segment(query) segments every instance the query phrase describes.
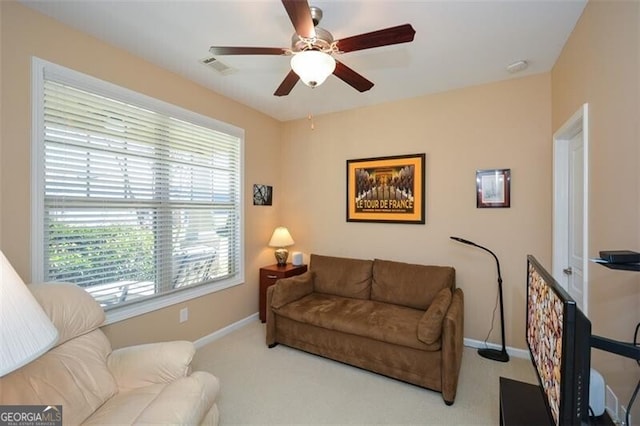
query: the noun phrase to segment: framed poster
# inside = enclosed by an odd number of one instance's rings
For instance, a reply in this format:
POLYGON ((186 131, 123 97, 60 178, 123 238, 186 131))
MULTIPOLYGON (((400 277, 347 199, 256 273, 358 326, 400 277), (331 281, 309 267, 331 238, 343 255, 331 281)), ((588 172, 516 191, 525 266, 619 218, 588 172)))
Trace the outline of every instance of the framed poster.
POLYGON ((476 170, 476 177, 477 208, 506 208, 510 207, 510 169, 492 169, 490 170, 476 170))
POLYGON ((347 198, 346 221, 351 222, 372 222, 418 224, 425 224, 425 154, 419 154, 385 157, 347 160, 347 198))

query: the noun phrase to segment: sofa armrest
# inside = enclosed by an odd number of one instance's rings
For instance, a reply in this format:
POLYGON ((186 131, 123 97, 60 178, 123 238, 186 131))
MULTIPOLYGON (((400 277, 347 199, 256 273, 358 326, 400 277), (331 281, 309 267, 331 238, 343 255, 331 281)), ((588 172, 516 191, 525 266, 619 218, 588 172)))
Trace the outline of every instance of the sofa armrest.
POLYGON ((190 364, 195 353, 195 347, 193 343, 188 341, 171 341, 132 346, 114 350, 107 359, 108 368, 113 375, 120 390, 125 390, 137 388, 153 384, 172 382, 178 378, 187 376, 190 372, 190 364))
POLYGON ((463 349, 464 323, 464 296, 462 290, 458 288, 453 293, 451 303, 443 321, 442 348, 442 392, 445 403, 449 405, 453 404, 455 399, 460 368, 462 359, 463 349))
POLYGON ((273 311, 271 307, 272 299, 275 286, 271 286, 267 289, 266 300, 266 345, 271 348, 276 345, 275 336, 275 319, 273 311))
POLYGON ((313 274, 310 270, 300 275, 279 279, 275 284, 271 300, 268 306, 273 308, 278 309, 285 305, 301 298, 313 292, 313 274))
POLYGON ((435 343, 441 337, 442 333, 444 317, 448 311, 452 298, 452 294, 450 288, 443 288, 436 296, 431 304, 423 315, 418 324, 417 336, 419 340, 428 345, 435 343))
POLYGON ((267 289, 266 300, 266 342, 267 346, 272 347, 277 343, 275 340, 275 317, 272 309, 277 309, 285 305, 312 293, 314 288, 313 279, 314 275, 310 270, 303 274, 278 280, 275 285, 271 286, 267 289))

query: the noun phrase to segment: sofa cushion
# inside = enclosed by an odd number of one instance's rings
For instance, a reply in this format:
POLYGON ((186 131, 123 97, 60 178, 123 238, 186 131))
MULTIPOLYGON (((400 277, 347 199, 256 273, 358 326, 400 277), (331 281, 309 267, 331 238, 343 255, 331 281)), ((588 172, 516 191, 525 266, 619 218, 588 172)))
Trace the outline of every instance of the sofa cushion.
POLYGON ((452 267, 442 266, 420 265, 376 259, 373 263, 373 271, 371 296, 372 300, 400 305, 425 311, 429 307, 440 290, 444 288, 454 289, 455 283, 455 271, 452 267))
POLYGON ((286 305, 276 310, 277 314, 299 322, 306 323, 320 327, 369 338, 390 343, 427 351, 435 351, 441 349, 440 340, 428 345, 418 339, 417 334, 418 324, 425 311, 418 310, 397 305, 317 293, 313 293, 286 305))
POLYGON ((452 296, 451 290, 448 288, 443 288, 438 294, 420 320, 418 326, 418 339, 427 344, 433 343, 440 338, 442 331, 442 322, 445 315, 451 302, 452 296))
POLYGON ((314 290, 315 292, 359 299, 369 299, 371 293, 372 261, 346 258, 334 257, 311 254, 310 259, 310 269, 314 274, 314 290))

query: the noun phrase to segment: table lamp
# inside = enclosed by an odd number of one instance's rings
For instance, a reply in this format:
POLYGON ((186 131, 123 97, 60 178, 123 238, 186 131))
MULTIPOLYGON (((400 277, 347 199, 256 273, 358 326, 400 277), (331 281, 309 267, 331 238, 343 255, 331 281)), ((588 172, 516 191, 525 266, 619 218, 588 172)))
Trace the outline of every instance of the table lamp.
POLYGON ((285 248, 294 244, 294 241, 291 236, 287 228, 280 226, 275 229, 271 238, 268 245, 271 247, 276 247, 275 254, 278 266, 282 266, 286 265, 288 257, 288 250, 285 248))
POLYGON ((1 250, 0 253, 0 378, 34 360, 43 354, 55 344, 58 338, 58 331, 40 305, 9 262, 1 250))

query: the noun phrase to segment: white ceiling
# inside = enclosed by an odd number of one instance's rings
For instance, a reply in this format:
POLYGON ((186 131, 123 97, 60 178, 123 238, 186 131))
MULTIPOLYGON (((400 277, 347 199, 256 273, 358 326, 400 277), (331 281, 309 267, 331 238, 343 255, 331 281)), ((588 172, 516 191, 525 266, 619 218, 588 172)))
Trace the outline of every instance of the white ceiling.
POLYGON ((417 31, 413 42, 342 54, 339 60, 376 84, 370 91, 361 94, 332 75, 321 87, 312 89, 299 82, 288 96, 276 97, 273 93, 289 71, 289 58, 284 56, 221 56, 216 58, 234 69, 232 73, 223 75, 198 61, 209 56, 209 46, 239 46, 290 47, 293 27, 281 2, 276 0, 249 1, 245 0, 47 0, 43 1, 21 0, 23 4, 213 90, 283 121, 414 97, 427 94, 549 71, 555 62, 586 4, 586 0, 477 0, 473 1, 369 0, 311 0, 310 4, 321 8, 325 14, 320 26, 328 30, 337 39, 408 23, 417 31), (529 68, 517 74, 508 74, 505 66, 519 60, 528 60, 529 68))

